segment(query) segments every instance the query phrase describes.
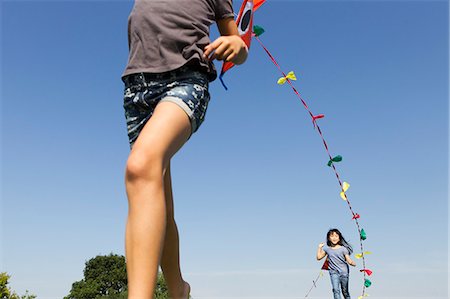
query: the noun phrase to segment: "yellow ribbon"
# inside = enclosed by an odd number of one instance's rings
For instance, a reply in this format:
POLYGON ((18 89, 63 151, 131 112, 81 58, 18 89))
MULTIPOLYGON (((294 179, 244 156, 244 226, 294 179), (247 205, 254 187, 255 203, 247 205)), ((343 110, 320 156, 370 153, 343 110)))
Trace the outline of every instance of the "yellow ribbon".
POLYGON ((367 297, 370 295, 366 293, 362 296, 359 296, 358 299, 363 299, 361 298, 367 297))
POLYGON ((364 255, 371 254, 371 252, 370 251, 366 251, 364 252, 359 254, 355 254, 355 257, 358 259, 362 258, 364 255))
POLYGON ((345 193, 348 189, 350 186, 351 185, 346 182, 343 182, 343 188, 342 190, 344 191, 340 192, 340 196, 343 200, 347 200, 345 193))
POLYGON ((296 76, 293 71, 291 71, 285 76, 287 77, 282 77, 278 79, 277 83, 280 85, 282 85, 286 83, 287 79, 296 80, 297 80, 296 76))

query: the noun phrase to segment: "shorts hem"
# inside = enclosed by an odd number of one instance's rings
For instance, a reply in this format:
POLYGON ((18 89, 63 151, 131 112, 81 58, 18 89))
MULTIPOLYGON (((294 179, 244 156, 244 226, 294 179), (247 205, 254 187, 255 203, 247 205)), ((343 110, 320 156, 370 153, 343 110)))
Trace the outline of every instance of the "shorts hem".
POLYGON ((188 116, 190 121, 191 127, 191 136, 194 132, 196 127, 196 122, 193 111, 189 108, 189 107, 181 98, 172 96, 167 96, 163 98, 158 102, 170 102, 174 103, 184 110, 185 112, 188 116))

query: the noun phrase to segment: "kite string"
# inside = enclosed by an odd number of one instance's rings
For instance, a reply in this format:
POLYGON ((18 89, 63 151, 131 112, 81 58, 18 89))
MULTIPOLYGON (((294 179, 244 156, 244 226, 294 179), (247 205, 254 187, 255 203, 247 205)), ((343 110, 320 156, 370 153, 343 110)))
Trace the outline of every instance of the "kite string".
POLYGON ((319 279, 323 274, 322 273, 322 269, 317 277, 313 282, 313 284, 310 289, 305 296, 305 298, 307 298, 312 290, 312 289, 316 287, 316 284, 319 279))
MULTIPOLYGON (((321 130, 319 125, 314 121, 314 115, 309 108, 307 104, 303 99, 297 90, 293 85, 291 81, 287 76, 268 49, 264 45, 261 41, 258 36, 254 35, 255 38, 259 43, 265 51, 273 63, 279 70, 282 75, 286 78, 286 80, 302 103, 305 108, 313 120, 315 126, 313 127, 317 128, 319 134, 323 142, 326 151, 330 160, 333 158, 330 153, 329 148, 321 130)), ((365 259, 363 246, 361 236, 361 230, 358 219, 354 217, 355 222, 357 227, 360 238, 360 247, 362 254, 363 269, 365 269, 365 259)), ((334 172, 342 190, 343 188, 343 184, 341 180, 338 172, 333 162, 331 165, 334 172)), ((349 208, 352 214, 352 217, 356 215, 347 196, 344 191, 345 197, 349 208)), ((362 297, 365 293, 365 284, 363 284, 362 297)), ((366 273, 367 272, 363 271, 363 277, 365 281, 366 273)))

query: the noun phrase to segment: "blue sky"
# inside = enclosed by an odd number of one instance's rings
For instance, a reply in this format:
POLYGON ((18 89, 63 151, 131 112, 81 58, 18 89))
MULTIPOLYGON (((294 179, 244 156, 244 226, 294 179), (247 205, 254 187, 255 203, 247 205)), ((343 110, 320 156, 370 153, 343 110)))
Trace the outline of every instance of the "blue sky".
MULTIPOLYGON (((367 291, 373 298, 447 298, 448 272, 448 49, 448 1, 283 1, 269 0, 255 15, 255 22, 267 31, 260 37, 286 72, 294 69, 299 80, 294 83, 313 112, 326 114, 320 124, 333 155, 341 154, 345 160, 337 165, 342 178, 352 184, 347 194, 368 236, 364 246, 374 253, 367 257, 367 267, 373 270, 372 285, 367 291)), ((2 138, 1 249, 1 270, 10 273, 12 288, 22 294, 27 289, 41 298, 61 298, 68 293, 73 282, 81 279, 85 261, 100 254, 123 254, 127 204, 123 179, 125 163, 129 152, 122 102, 123 86, 120 77, 127 60, 127 19, 133 1, 1 1, 1 134, 2 138)), ((315 260, 316 249, 330 227, 338 227, 354 247, 358 247, 358 234, 346 204, 339 198, 339 187, 332 171, 326 165, 327 157, 319 136, 313 129, 308 115, 289 87, 276 85, 279 74, 257 42, 253 42, 247 63, 228 72, 225 77, 229 90, 225 91, 217 80, 209 86, 212 97, 203 126, 171 161, 176 216, 181 238, 181 265, 185 279, 191 283, 193 298, 303 298, 322 265, 315 260)), ((331 285, 327 274, 319 282, 310 298, 331 298, 331 285)), ((351 268, 350 291, 354 298, 360 295, 362 277, 357 268, 351 268)), ((211 38, 218 37, 217 29, 212 27, 211 38)), ((235 11, 242 2, 234 1, 235 11)))

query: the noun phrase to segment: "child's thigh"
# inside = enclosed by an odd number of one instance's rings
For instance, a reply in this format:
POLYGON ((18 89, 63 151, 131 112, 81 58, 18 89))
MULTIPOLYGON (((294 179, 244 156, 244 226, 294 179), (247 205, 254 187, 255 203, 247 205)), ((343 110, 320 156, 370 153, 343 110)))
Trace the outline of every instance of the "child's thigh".
POLYGON ((152 115, 140 132, 138 137, 135 142, 132 150, 132 154, 138 154, 147 156, 153 159, 161 159, 164 168, 167 167, 168 163, 171 158, 182 146, 189 138, 191 131, 191 124, 188 116, 177 104, 170 102, 160 102, 157 105, 152 115))
POLYGON ((179 76, 167 85, 167 90, 163 98, 162 96, 161 102, 165 102, 168 101, 176 104, 187 113, 191 122, 191 129, 192 127, 191 135, 197 131, 203 122, 205 117, 210 97, 208 80, 206 75, 200 72, 194 71, 188 71, 185 73, 180 73, 179 76))

